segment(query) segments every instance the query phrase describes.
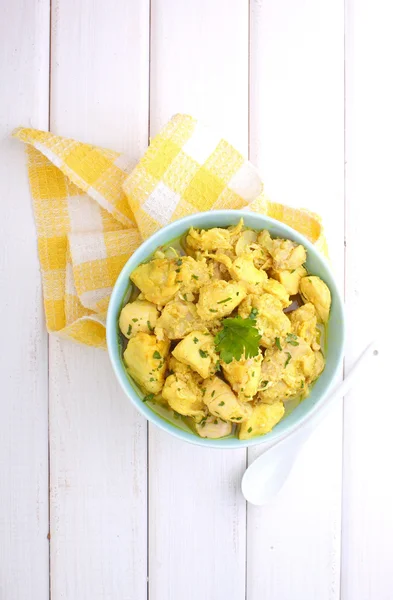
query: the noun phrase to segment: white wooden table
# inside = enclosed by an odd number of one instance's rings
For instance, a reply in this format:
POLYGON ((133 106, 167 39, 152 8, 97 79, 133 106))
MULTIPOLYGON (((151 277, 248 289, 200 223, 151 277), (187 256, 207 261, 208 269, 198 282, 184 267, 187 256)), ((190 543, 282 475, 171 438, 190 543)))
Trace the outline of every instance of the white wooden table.
POLYGON ((0 192, 0 600, 245 600, 391 600, 393 596, 393 406, 390 351, 380 353, 383 371, 375 378, 368 373, 305 448, 280 498, 262 510, 245 504, 238 485, 246 464, 258 455, 258 450, 214 451, 183 444, 150 425, 130 406, 113 377, 106 353, 60 341, 45 332, 35 237, 23 149, 9 134, 15 126, 28 125, 126 152, 137 161, 158 129, 176 112, 189 112, 221 131, 259 167, 271 198, 314 209, 323 215, 329 236, 333 265, 346 297, 348 324, 345 370, 372 335, 381 334, 390 342, 393 334, 385 279, 392 267, 388 255, 392 152, 392 10, 385 0, 267 0, 37 0, 0 0, 0 119, 1 125, 0 192))

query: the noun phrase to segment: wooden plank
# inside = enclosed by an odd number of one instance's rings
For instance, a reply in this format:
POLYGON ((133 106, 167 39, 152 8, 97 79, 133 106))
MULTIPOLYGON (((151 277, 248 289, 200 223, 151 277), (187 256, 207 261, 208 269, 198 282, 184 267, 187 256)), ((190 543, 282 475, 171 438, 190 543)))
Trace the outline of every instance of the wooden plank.
MULTIPOLYGON (((66 597, 76 600, 91 598, 142 600, 146 598, 147 582, 146 422, 130 404, 115 381, 106 353, 52 339, 50 349, 51 528, 52 532, 51 566, 52 570, 52 596, 55 600, 66 597)), ((109 7, 106 1, 80 3, 76 0, 58 0, 53 5, 51 129, 56 132, 125 152, 137 161, 148 144, 149 3, 145 0, 116 2, 109 7)))
POLYGON ((381 0, 374 2, 372 7, 364 0, 355 1, 349 0, 346 7, 346 277, 347 326, 346 369, 350 367, 359 352, 369 339, 379 338, 379 355, 375 369, 365 368, 365 375, 346 398, 344 418, 344 451, 342 600, 367 600, 374 598, 389 600, 393 597, 393 581, 391 571, 393 551, 393 488, 391 480, 391 458, 393 451, 391 428, 393 417, 392 393, 388 382, 391 368, 390 343, 392 328, 385 304, 390 295, 391 283, 387 276, 390 252, 391 230, 391 181, 393 122, 392 112, 393 90, 391 83, 391 57, 393 53, 393 41, 391 35, 391 6, 381 0))
POLYGON ((37 257, 35 229, 32 214, 23 147, 9 136, 13 128, 23 124, 45 128, 48 122, 49 26, 49 1, 28 3, 16 0, 9 3, 2 3, 0 11, 0 71, 3 83, 0 104, 0 284, 2 298, 0 316, 1 383, 0 468, 0 597, 9 600, 29 599, 33 589, 35 597, 45 600, 49 596, 48 526, 48 457, 47 338, 42 309, 40 276, 37 257))
MULTIPOLYGON (((343 2, 339 0, 327 3, 321 0, 301 0, 295 3, 285 0, 270 3, 252 0, 250 18, 250 158, 260 168, 268 195, 277 201, 314 210, 322 214, 327 228, 332 261, 339 282, 343 282, 344 148, 343 138, 344 92, 343 2)), ((338 409, 321 427, 302 452, 286 486, 275 502, 264 508, 248 507, 248 546, 247 599, 252 600, 266 597, 272 600, 286 598, 309 600, 338 599, 340 592, 340 524, 342 455, 341 448, 341 414, 338 409)), ((249 449, 249 460, 256 458, 261 450, 249 449)))
MULTIPOLYGON (((240 478, 245 466, 246 453, 242 450, 234 452, 202 449, 177 441, 156 428, 150 427, 149 446, 149 544, 150 554, 149 577, 150 600, 217 598, 245 599, 245 504, 240 492, 240 478)), ((248 7, 246 2, 239 0, 200 1, 152 0, 151 45, 151 73, 150 118, 152 136, 176 112, 190 113, 230 138, 243 152, 247 153, 248 97, 248 7)))

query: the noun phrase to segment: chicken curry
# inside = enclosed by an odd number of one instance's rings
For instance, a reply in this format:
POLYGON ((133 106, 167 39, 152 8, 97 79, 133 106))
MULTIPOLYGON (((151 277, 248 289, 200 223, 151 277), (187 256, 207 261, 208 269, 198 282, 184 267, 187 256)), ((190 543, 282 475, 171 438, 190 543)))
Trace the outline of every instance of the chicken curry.
POLYGON ((204 230, 190 229, 182 241, 182 250, 159 249, 149 261, 138 266, 129 276, 139 295, 120 310, 119 327, 125 343, 124 364, 129 374, 145 395, 145 401, 166 407, 188 424, 197 435, 207 438, 218 438, 235 434, 242 440, 268 433, 283 417, 289 402, 307 397, 311 386, 324 369, 325 362, 322 345, 323 328, 329 318, 331 296, 328 287, 319 277, 308 274, 305 267, 306 248, 288 239, 273 239, 267 230, 259 232, 249 229, 241 221, 236 226, 204 230))

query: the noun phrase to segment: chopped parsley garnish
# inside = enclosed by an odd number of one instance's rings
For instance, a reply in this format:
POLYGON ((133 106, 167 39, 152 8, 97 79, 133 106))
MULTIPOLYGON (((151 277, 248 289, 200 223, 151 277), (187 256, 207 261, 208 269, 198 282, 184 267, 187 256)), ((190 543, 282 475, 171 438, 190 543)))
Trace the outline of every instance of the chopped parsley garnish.
POLYGON ((153 399, 155 395, 152 393, 151 393, 147 395, 143 398, 143 402, 145 402, 153 400, 153 399))
POLYGON ((236 292, 236 296, 239 296, 239 292, 236 292))
POLYGON ((304 387, 304 380, 302 380, 301 385, 302 390, 304 387))
POLYGON ((150 321, 148 319, 147 324, 148 328, 150 331, 154 331, 154 329, 151 325, 150 321))
POLYGON ((156 378, 152 377, 148 380, 151 382, 155 381, 155 379, 156 378))
POLYGON ((182 264, 182 259, 178 259, 176 262, 177 267, 178 266, 181 266, 182 264))
POLYGON ((257 308, 252 308, 251 312, 250 313, 249 318, 255 321, 259 311, 258 310, 257 308))
POLYGON ((208 356, 208 352, 203 350, 199 349, 199 353, 202 358, 207 358, 208 356))
POLYGON ((214 397, 215 393, 215 391, 214 389, 211 393, 211 397, 214 397))
POLYGON ((194 337, 193 340, 194 344, 197 344, 199 341, 200 340, 196 337, 194 337))
POLYGON ((296 270, 297 269, 292 269, 290 272, 290 274, 293 274, 296 270))
POLYGON ((216 349, 220 354, 221 360, 228 364, 233 360, 240 360, 243 354, 247 358, 257 356, 259 351, 259 344, 261 336, 255 326, 255 321, 249 318, 244 319, 237 315, 236 317, 224 319, 222 322, 223 328, 219 331, 215 337, 215 343, 216 349))
POLYGON ((242 417, 238 417, 233 420, 235 420, 239 421, 242 420, 242 417))
POLYGON ((192 274, 192 278, 196 280, 200 279, 198 278, 200 277, 194 274, 192 274))
POLYGON ((128 327, 127 333, 128 337, 130 335, 132 331, 132 327, 130 323, 128 327))
POLYGON ((223 402, 222 400, 219 404, 219 406, 224 406, 225 404, 224 400, 223 402))
POLYGON ((159 352, 157 351, 155 351, 153 355, 153 358, 156 359, 161 359, 161 356, 159 352))
POLYGON ((264 388, 268 385, 269 381, 267 380, 263 381, 262 382, 262 387, 264 388))
POLYGON ((229 297, 225 299, 217 302, 217 304, 222 304, 232 300, 232 299, 233 298, 229 297))
POLYGON ((247 433, 251 433, 252 431, 252 427, 249 427, 247 431, 249 432, 247 433))
POLYGON ((138 321, 138 318, 133 318, 132 320, 134 323, 138 321))
POLYGON ((281 338, 277 337, 275 339, 275 344, 277 348, 281 351, 282 351, 282 349, 280 339, 281 338))
POLYGON ((202 393, 202 397, 204 397, 206 392, 206 388, 203 388, 201 389, 202 393))
POLYGON ((215 426, 216 425, 218 424, 218 420, 216 418, 214 421, 215 426))
POLYGON ((252 371, 252 377, 256 376, 255 375, 255 371, 252 371))
POLYGON ((206 423, 206 420, 203 420, 201 423, 201 427, 205 427, 206 423))
POLYGON ((210 307, 209 311, 213 313, 215 313, 219 311, 216 309, 211 309, 210 307))
POLYGON ((291 354, 288 352, 286 352, 287 356, 286 362, 285 363, 284 368, 287 367, 287 366, 292 358, 291 354))
POLYGON ((297 336, 293 334, 288 334, 286 338, 286 342, 289 344, 294 346, 298 346, 299 344, 299 342, 297 340, 297 336))
POLYGON ((219 360, 217 360, 215 365, 215 369, 216 373, 218 371, 220 371, 220 364, 219 360))

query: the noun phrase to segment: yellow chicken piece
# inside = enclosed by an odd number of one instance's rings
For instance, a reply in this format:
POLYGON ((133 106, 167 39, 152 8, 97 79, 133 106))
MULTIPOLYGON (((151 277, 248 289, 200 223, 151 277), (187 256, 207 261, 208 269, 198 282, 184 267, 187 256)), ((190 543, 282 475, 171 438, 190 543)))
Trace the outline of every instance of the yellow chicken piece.
POLYGON ((229 385, 216 376, 204 382, 205 390, 204 388, 203 399, 211 414, 219 417, 226 421, 240 422, 248 418, 251 409, 249 404, 241 403, 233 392, 229 385))
POLYGON ((230 435, 233 427, 231 422, 227 422, 217 417, 210 415, 202 420, 201 422, 195 425, 195 429, 198 435, 203 438, 218 439, 230 435))
POLYGON ((194 258, 187 256, 182 256, 176 260, 176 265, 178 273, 178 279, 181 283, 180 294, 189 296, 188 295, 198 291, 202 286, 208 284, 212 278, 212 270, 206 262, 206 258, 202 258, 199 260, 194 260, 194 258))
POLYGON ((180 342, 177 345, 172 352, 173 356, 180 362, 189 366, 203 378, 205 379, 215 372, 219 358, 215 351, 214 338, 211 334, 196 330, 191 332, 180 342))
POLYGON ((241 423, 239 434, 239 439, 243 440, 252 438, 256 436, 263 435, 271 431, 276 424, 284 417, 285 409, 283 403, 278 401, 271 404, 258 404, 253 408, 252 413, 248 419, 248 420, 241 423))
MULTIPOLYGON (((289 386, 282 380, 275 382, 269 386, 271 387, 266 387, 266 389, 262 389, 258 394, 258 400, 266 404, 272 404, 278 401, 285 402, 298 395, 298 391, 293 389, 289 386)), ((303 390, 305 390, 305 387, 303 385, 303 390)))
POLYGON ((228 282, 223 280, 219 280, 202 287, 200 291, 199 299, 197 305, 197 311, 200 317, 206 321, 210 321, 215 319, 224 317, 232 313, 235 308, 242 302, 246 295, 246 290, 242 284, 234 282, 228 282))
POLYGON ((129 340, 128 344, 123 356, 125 364, 130 375, 141 388, 144 392, 156 394, 162 389, 164 382, 167 365, 166 358, 168 354, 170 345, 169 341, 158 341, 155 335, 139 332, 129 340))
POLYGON ((240 306, 238 311, 241 318, 247 318, 252 312, 255 314, 257 327, 261 336, 261 345, 267 348, 271 346, 275 343, 275 339, 284 336, 290 331, 291 325, 287 316, 283 313, 281 301, 277 297, 268 293, 264 293, 260 296, 254 295, 249 295, 240 306))
POLYGON ((314 349, 319 349, 319 344, 317 344, 318 335, 317 324, 317 317, 314 305, 310 303, 306 303, 288 314, 290 320, 292 325, 292 329, 294 333, 304 339, 314 349))
POLYGON ((307 271, 303 266, 299 266, 299 267, 290 271, 288 270, 276 271, 272 270, 271 273, 272 277, 281 283, 285 288, 287 292, 290 296, 297 295, 299 292, 299 286, 301 278, 307 275, 307 271))
POLYGON ((260 353, 258 356, 246 359, 244 358, 238 361, 234 359, 228 364, 222 361, 220 363, 225 377, 230 384, 233 390, 238 395, 239 400, 247 402, 252 400, 253 396, 257 393, 261 374, 261 368, 262 356, 260 353))
POLYGON ((232 265, 229 269, 229 273, 235 281, 245 282, 247 291, 251 293, 259 293, 268 280, 268 277, 265 271, 255 268, 254 261, 252 255, 247 255, 245 254, 235 259, 232 265))
POLYGON ((187 374, 192 373, 195 377, 199 377, 198 382, 200 385, 204 379, 201 377, 186 364, 182 363, 173 356, 169 356, 169 374, 173 373, 186 375, 187 374))
POLYGON ((303 264, 306 260, 306 251, 304 247, 290 240, 285 240, 280 238, 272 239, 268 231, 262 231, 258 237, 258 243, 270 253, 273 263, 273 269, 277 271, 286 270, 292 271, 303 264))
POLYGON ((291 299, 290 301, 289 295, 285 287, 279 282, 274 279, 269 278, 263 285, 263 288, 265 292, 269 293, 274 296, 280 301, 282 308, 287 308, 291 303, 291 299))
POLYGON ((262 402, 267 403, 277 400, 285 401, 291 398, 306 394, 307 389, 306 387, 315 370, 315 354, 307 343, 301 338, 293 334, 289 334, 284 341, 282 338, 275 347, 267 350, 262 365, 259 398, 262 402))
POLYGON ((186 245, 194 250, 209 251, 220 249, 231 249, 232 246, 231 241, 231 234, 228 229, 214 228, 207 230, 203 230, 198 231, 191 227, 186 239, 186 245))
POLYGON ((180 283, 177 279, 178 273, 176 273, 176 261, 163 258, 161 259, 154 259, 137 267, 130 276, 131 281, 139 288, 147 300, 160 306, 164 305, 176 295, 180 288, 180 283))
POLYGON ((148 333, 154 330, 157 320, 159 314, 157 308, 154 304, 147 301, 137 299, 134 302, 126 304, 121 311, 119 319, 119 326, 122 333, 128 339, 140 332, 148 333))
POLYGON ((162 393, 163 398, 167 401, 169 406, 175 411, 181 415, 193 417, 198 422, 205 417, 205 405, 202 399, 202 392, 198 380, 198 376, 194 377, 192 372, 190 371, 187 373, 176 372, 166 378, 162 393))
POLYGON ((324 323, 328 321, 331 303, 331 294, 327 285, 317 276, 310 276, 308 275, 300 280, 299 290, 304 302, 311 302, 315 307, 319 319, 324 323))
MULTIPOLYGON (((261 365, 260 384, 261 389, 263 390, 281 379, 287 357, 284 352, 275 345, 275 346, 266 349, 263 361, 261 365)), ((280 339, 279 339, 280 348, 282 348, 280 339)))
POLYGON ((251 245, 256 243, 257 237, 257 233, 252 230, 247 230, 242 232, 239 237, 235 245, 235 253, 238 257, 245 253, 249 253, 251 245))
POLYGON ((191 332, 204 326, 198 314, 194 303, 180 300, 174 300, 167 303, 157 321, 155 332, 159 340, 166 337, 172 340, 181 339, 191 332))

